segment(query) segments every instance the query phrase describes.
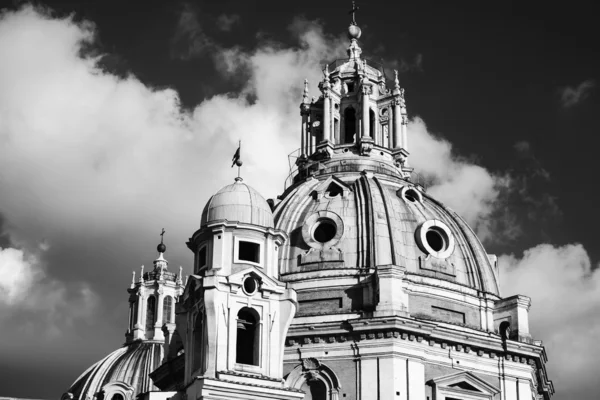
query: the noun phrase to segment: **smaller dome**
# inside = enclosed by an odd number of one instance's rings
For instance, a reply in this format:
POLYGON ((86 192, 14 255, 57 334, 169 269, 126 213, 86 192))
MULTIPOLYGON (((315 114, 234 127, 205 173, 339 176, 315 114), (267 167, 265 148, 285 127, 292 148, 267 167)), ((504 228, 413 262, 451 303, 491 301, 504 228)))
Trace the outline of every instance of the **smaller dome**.
POLYGON ((274 221, 271 209, 267 202, 256 190, 242 182, 242 178, 236 178, 235 182, 223 188, 210 198, 203 211, 201 219, 201 227, 211 222, 221 220, 234 221, 266 227, 274 227, 274 221))
POLYGON ((83 373, 71 386, 66 393, 72 394, 74 400, 85 400, 93 398, 99 393, 106 384, 113 382, 121 382, 132 387, 134 391, 133 398, 138 394, 153 390, 157 390, 148 374, 160 366, 164 353, 163 344, 156 342, 141 342, 137 341, 118 349, 96 363, 83 373))

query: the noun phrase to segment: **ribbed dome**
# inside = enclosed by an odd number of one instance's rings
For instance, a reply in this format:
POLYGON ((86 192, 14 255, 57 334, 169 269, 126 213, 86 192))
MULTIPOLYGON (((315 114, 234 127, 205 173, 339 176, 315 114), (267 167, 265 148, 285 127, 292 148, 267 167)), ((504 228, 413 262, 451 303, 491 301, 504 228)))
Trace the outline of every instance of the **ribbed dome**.
POLYGON ((163 357, 163 347, 161 343, 142 342, 138 341, 118 349, 90 367, 75 381, 67 391, 73 395, 73 399, 85 400, 92 398, 107 384, 113 382, 122 382, 134 388, 133 399, 137 394, 157 389, 148 375, 159 366, 163 357))
POLYGON ((273 215, 271 209, 265 199, 255 190, 251 187, 243 183, 241 179, 236 179, 235 183, 226 186, 220 190, 210 198, 203 211, 201 219, 201 226, 204 226, 210 222, 223 220, 234 221, 266 227, 274 227, 273 215))
POLYGON ((407 274, 419 275, 452 282, 484 292, 498 295, 499 289, 495 268, 477 237, 463 219, 450 209, 428 196, 410 182, 389 176, 343 172, 333 177, 329 174, 306 180, 285 193, 275 212, 276 228, 289 232, 291 240, 283 246, 280 255, 280 266, 283 279, 308 280, 313 278, 355 276, 358 271, 368 272, 380 265, 397 265, 406 267, 407 274), (323 251, 336 250, 324 258, 323 251))

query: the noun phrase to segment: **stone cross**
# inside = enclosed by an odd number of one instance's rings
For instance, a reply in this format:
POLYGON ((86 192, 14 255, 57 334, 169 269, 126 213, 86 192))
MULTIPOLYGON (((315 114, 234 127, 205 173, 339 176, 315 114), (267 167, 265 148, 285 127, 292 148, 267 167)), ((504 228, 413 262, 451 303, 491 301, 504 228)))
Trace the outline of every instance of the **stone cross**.
POLYGON ((358 5, 357 7, 354 0, 352 3, 352 10, 349 11, 349 14, 352 14, 352 24, 355 25, 356 25, 355 16, 355 12, 359 10, 359 9, 358 5))

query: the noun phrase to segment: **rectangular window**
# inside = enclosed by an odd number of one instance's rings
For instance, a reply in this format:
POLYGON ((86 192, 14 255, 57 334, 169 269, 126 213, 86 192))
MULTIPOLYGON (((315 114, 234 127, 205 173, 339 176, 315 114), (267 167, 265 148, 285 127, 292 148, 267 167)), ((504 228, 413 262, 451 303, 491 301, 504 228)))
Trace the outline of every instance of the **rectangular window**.
POLYGON ((207 264, 207 247, 205 246, 203 247, 202 247, 198 253, 198 271, 199 271, 204 268, 207 264))
POLYGON ((239 240, 238 245, 238 260, 242 261, 246 261, 256 263, 260 263, 260 244, 258 243, 239 240))

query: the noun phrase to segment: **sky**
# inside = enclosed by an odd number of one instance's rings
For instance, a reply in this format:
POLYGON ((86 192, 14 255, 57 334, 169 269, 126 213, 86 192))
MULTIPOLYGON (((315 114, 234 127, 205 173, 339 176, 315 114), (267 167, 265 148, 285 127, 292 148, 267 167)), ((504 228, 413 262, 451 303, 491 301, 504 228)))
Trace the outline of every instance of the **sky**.
MULTIPOLYGON (((184 243, 199 226, 201 212, 210 195, 231 182, 237 172, 229 166, 238 141, 242 140, 243 178, 267 198, 281 194, 289 170, 288 155, 299 147, 300 121, 298 109, 305 77, 316 97, 323 64, 346 54, 350 1, 259 2, 150 0, 142 3, 108 0, 24 2, 0 1, 0 253, 0 395, 47 399, 59 397, 83 370, 122 344, 127 324, 127 290, 132 271, 151 267, 163 227, 170 269, 191 271, 192 256, 184 243)), ((396 1, 362 1, 356 19, 363 32, 360 43, 366 58, 383 63, 390 78, 395 68, 406 91, 411 165, 432 182, 427 192, 461 214, 475 229, 489 252, 499 256, 502 295, 523 294, 531 297, 530 323, 534 339, 542 339, 549 356, 548 371, 560 400, 597 398, 600 321, 600 248, 596 243, 596 228, 599 224, 596 155, 600 128, 598 84, 600 65, 600 31, 590 2, 573 1, 554 6, 551 2, 396 1)))

